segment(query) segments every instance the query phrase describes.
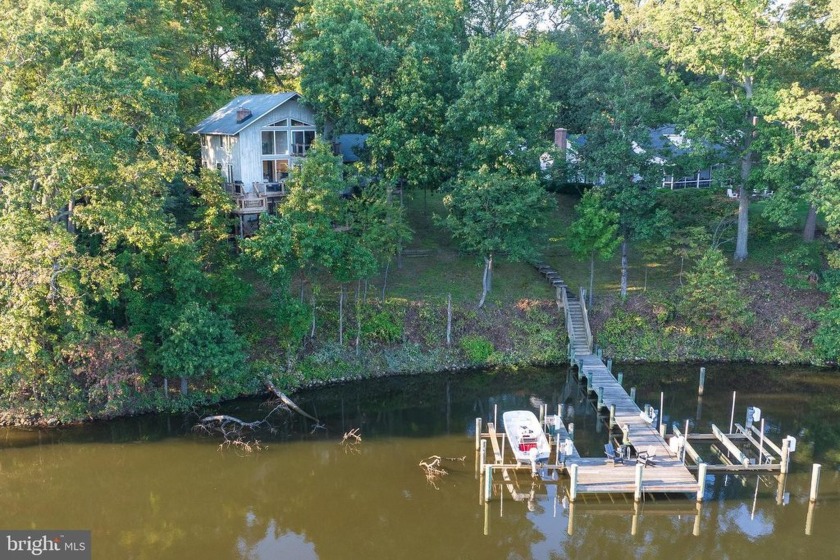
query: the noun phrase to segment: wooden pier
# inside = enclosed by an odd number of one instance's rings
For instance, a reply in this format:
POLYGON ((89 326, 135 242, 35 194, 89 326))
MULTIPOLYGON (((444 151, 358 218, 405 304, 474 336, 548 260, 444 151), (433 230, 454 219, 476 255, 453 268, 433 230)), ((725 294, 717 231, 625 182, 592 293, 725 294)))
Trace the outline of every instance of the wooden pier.
MULTIPOLYGON (((564 423, 554 421, 563 415, 547 417, 547 410, 541 410, 541 419, 555 446, 555 457, 542 470, 550 473, 551 481, 559 481, 558 473, 568 476, 567 496, 572 503, 578 498, 599 503, 603 494, 609 503, 631 500, 637 502, 644 497, 685 495, 703 499, 706 472, 779 471, 786 474, 790 455, 788 437, 779 448, 753 426, 744 427, 736 423, 737 432, 726 434, 714 426, 711 434, 683 434, 674 429, 677 445, 673 451, 658 423, 661 410, 653 417, 636 404, 633 391, 629 394, 601 358, 600 351, 594 352, 583 290, 575 298, 568 295, 566 286, 556 271, 541 262, 533 264, 556 289, 558 307, 564 311, 569 339, 569 356, 577 377, 578 389, 586 395, 601 419, 606 419, 610 442, 617 451, 629 448, 632 452, 618 461, 605 456, 582 457, 572 444, 569 450, 564 443, 573 440, 564 423), (707 463, 691 444, 702 441, 712 442, 711 451, 719 461, 715 464, 707 463), (696 480, 691 471, 699 471, 696 480)), ((513 472, 531 467, 505 461, 504 435, 499 435, 492 423, 488 423, 487 433, 482 433, 481 419, 477 419, 476 451, 481 438, 490 439, 493 458, 486 462, 482 450, 481 475, 486 477, 486 499, 490 499, 493 471, 499 471, 515 499, 513 472)))

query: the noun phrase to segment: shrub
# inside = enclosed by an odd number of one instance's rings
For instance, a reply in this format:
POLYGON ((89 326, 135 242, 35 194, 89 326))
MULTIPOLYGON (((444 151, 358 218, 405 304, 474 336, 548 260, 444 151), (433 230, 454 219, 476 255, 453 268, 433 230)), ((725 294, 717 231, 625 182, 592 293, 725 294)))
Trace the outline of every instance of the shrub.
POLYGON ((365 340, 373 342, 378 342, 390 344, 398 342, 403 338, 403 326, 387 311, 378 311, 362 321, 362 333, 365 340))
POLYGON ((734 274, 728 266, 726 259, 719 250, 709 249, 692 270, 686 273, 684 285, 677 292, 678 299, 677 311, 687 324, 711 334, 718 332, 727 333, 742 327, 749 321, 751 316, 748 310, 749 300, 741 294, 740 287, 734 274))
POLYGON ((477 363, 486 363, 494 353, 495 348, 491 341, 479 335, 467 335, 460 340, 459 344, 461 348, 465 353, 470 362, 477 363))

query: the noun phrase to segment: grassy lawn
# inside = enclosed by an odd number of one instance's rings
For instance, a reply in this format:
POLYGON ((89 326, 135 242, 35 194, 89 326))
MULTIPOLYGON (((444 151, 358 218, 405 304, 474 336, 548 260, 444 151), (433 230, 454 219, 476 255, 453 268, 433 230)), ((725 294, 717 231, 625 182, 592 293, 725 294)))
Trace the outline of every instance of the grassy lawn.
MULTIPOLYGON (((440 193, 418 192, 406 196, 404 200, 406 212, 413 235, 413 239, 406 249, 400 269, 393 263, 389 273, 387 296, 410 299, 445 299, 450 292, 454 302, 477 305, 480 297, 483 262, 479 256, 462 253, 446 229, 435 224, 434 215, 443 216, 445 211, 440 193)), ((494 264, 493 288, 488 300, 492 303, 505 304, 524 299, 554 299, 554 292, 540 274, 530 265, 523 263, 513 263, 497 260, 494 264)), ((381 275, 372 282, 381 287, 382 281, 381 275)))
MULTIPOLYGON (((441 194, 432 192, 406 194, 404 202, 413 236, 399 269, 393 263, 388 278, 388 296, 410 299, 445 299, 447 293, 451 293, 454 301, 464 303, 478 302, 480 293, 483 264, 479 256, 461 253, 447 230, 436 225, 433 216, 445 214, 441 194)), ((589 261, 576 259, 566 245, 566 231, 574 216, 574 206, 578 200, 576 195, 554 194, 558 204, 549 217, 541 234, 541 252, 544 261, 554 267, 573 291, 589 285, 589 261)), ((748 278, 759 270, 779 266, 779 257, 801 246, 799 234, 804 223, 806 207, 797 214, 801 222, 794 228, 783 230, 761 218, 762 200, 751 204, 751 237, 749 242, 750 258, 735 267, 740 276, 748 278)), ((553 291, 532 267, 524 263, 511 263, 501 260, 496 262, 490 303, 504 304, 523 299, 553 299, 553 291)), ((646 260, 635 245, 631 243, 629 252, 628 289, 632 294, 651 290, 673 290, 679 285, 681 263, 678 257, 646 260)), ((616 295, 620 288, 621 261, 618 253, 607 261, 595 260, 594 295, 616 295)), ((721 246, 724 253, 730 256, 734 249, 734 241, 721 246)), ((381 276, 372 281, 381 288, 381 276)), ((731 210, 735 214, 738 206, 733 202, 731 210)), ((686 270, 693 264, 687 261, 683 265, 686 270)))

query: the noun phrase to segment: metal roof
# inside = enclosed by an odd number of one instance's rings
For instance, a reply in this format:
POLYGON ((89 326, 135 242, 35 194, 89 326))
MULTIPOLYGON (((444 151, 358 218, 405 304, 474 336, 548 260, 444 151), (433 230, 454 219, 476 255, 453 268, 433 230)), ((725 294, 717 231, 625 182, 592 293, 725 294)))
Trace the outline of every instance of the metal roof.
POLYGON ((344 163, 350 163, 359 161, 359 152, 364 149, 368 134, 341 134, 337 139, 339 147, 344 163))
POLYGON ((235 135, 274 109, 300 95, 294 92, 281 92, 283 93, 246 95, 237 97, 192 128, 190 132, 200 134, 235 135), (237 122, 237 113, 240 108, 250 110, 252 115, 241 122, 237 122))

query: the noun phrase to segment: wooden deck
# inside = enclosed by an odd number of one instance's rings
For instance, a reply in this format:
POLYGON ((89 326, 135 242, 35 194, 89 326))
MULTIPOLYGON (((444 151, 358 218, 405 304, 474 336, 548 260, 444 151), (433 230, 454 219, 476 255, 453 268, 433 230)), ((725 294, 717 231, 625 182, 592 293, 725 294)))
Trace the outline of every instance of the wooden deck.
MULTIPOLYGON (((639 451, 651 448, 655 450, 654 465, 649 465, 644 468, 642 488, 644 493, 688 493, 697 491, 698 483, 687 467, 675 456, 671 454, 670 448, 654 426, 650 425, 640 416, 641 410, 603 363, 596 355, 579 356, 579 380, 591 375, 591 390, 597 395, 603 387, 603 406, 608 409, 615 404, 615 424, 628 428, 629 442, 639 451)), ((605 458, 583 458, 568 460, 566 465, 578 464, 578 493, 633 493, 635 488, 635 461, 613 464, 607 462, 605 458)))

